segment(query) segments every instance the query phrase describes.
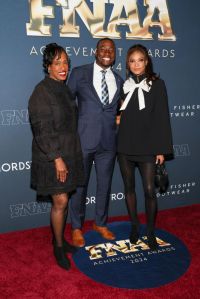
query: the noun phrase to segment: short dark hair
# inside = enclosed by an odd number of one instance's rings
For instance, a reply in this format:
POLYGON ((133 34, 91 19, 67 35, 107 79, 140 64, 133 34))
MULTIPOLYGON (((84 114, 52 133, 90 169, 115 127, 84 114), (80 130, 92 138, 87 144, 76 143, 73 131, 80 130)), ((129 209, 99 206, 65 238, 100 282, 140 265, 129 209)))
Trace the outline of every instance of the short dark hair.
POLYGON ((109 41, 113 43, 113 44, 115 48, 115 42, 111 39, 107 37, 100 39, 97 43, 96 48, 98 48, 101 42, 108 40, 109 41))
POLYGON ((66 54, 67 58, 68 58, 67 54, 64 48, 61 46, 55 43, 49 43, 51 44, 47 44, 43 52, 43 64, 44 72, 47 73, 48 73, 48 69, 49 65, 51 65, 53 61, 56 56, 60 57, 63 52, 66 54))

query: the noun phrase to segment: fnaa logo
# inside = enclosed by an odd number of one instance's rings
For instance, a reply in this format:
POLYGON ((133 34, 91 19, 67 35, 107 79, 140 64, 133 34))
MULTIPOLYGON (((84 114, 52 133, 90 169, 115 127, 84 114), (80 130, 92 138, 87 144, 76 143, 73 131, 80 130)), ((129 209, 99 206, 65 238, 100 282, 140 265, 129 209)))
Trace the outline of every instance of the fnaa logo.
POLYGON ((173 144, 174 153, 176 157, 183 156, 189 156, 191 155, 189 147, 189 144, 182 144, 176 145, 178 144, 174 145, 173 144))
POLYGON ((1 110, 0 113, 0 125, 5 126, 13 126, 24 125, 29 124, 29 119, 28 110, 26 109, 21 110, 17 110, 11 109, 13 110, 1 110))
MULTIPOLYGON (((172 30, 168 7, 167 6, 167 0, 100 0, 55 0, 55 6, 59 6, 61 9, 62 19, 59 26, 59 33, 60 37, 71 37, 80 38, 80 28, 77 24, 76 16, 78 15, 87 29, 91 34, 93 38, 98 38, 109 37, 114 39, 118 39, 122 38, 120 31, 118 26, 126 26, 126 39, 130 39, 153 40, 153 35, 149 29, 155 28, 159 28, 160 33, 157 34, 159 41, 175 41, 176 38, 172 30)), ((48 19, 55 19, 55 13, 54 11, 56 7, 48 5, 44 5, 42 0, 29 0, 30 10, 30 21, 26 25, 26 29, 27 35, 34 36, 52 36, 52 25, 48 24, 48 19)))
MULTIPOLYGON (((127 255, 144 251, 149 250, 149 247, 145 241, 148 238, 145 236, 138 240, 137 244, 131 244, 129 239, 116 241, 115 243, 108 242, 94 245, 86 246, 85 249, 89 254, 89 259, 92 260, 98 260, 100 259, 113 257, 118 255, 118 253, 122 253, 125 255, 127 255)), ((159 247, 167 247, 171 245, 170 243, 165 242, 165 241, 158 238, 157 237, 157 242, 159 245, 159 247)), ((128 257, 132 260, 133 256, 128 257)), ((173 247, 172 250, 176 250, 173 247)))
POLYGON ((73 256, 74 262, 79 269, 93 280, 115 287, 131 289, 143 289, 157 287, 174 281, 184 274, 188 268, 190 263, 190 255, 184 243, 175 236, 165 231, 159 229, 155 229, 155 234, 157 239, 158 247, 156 250, 151 250, 148 245, 146 234, 146 226, 141 223, 139 233, 140 236, 137 244, 131 244, 128 238, 132 225, 128 222, 114 222, 108 225, 111 230, 116 236, 116 240, 111 242, 106 242, 96 231, 88 231, 84 236, 86 241, 86 245, 78 250, 73 256))
POLYGON ((28 216, 33 216, 41 214, 49 213, 51 209, 51 203, 47 202, 41 203, 34 202, 30 202, 28 203, 21 203, 13 205, 10 205, 10 217, 12 218, 28 216))

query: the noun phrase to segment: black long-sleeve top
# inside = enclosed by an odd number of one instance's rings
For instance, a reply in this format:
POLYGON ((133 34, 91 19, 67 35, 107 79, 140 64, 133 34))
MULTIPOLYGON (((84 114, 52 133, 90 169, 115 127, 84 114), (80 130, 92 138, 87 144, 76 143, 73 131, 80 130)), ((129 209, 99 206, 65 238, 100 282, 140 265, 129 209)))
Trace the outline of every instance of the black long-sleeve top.
MULTIPOLYGON (((129 102, 125 110, 122 112, 118 135, 118 152, 129 155, 143 155, 145 156, 163 154, 172 154, 173 150, 171 129, 169 116, 168 101, 166 89, 164 81, 160 79, 152 80, 152 84, 149 92, 143 91, 145 100, 145 109, 139 110, 138 92, 138 88, 135 89, 129 102)), ((140 76, 132 76, 136 83, 141 82, 145 78, 145 74, 140 76)))

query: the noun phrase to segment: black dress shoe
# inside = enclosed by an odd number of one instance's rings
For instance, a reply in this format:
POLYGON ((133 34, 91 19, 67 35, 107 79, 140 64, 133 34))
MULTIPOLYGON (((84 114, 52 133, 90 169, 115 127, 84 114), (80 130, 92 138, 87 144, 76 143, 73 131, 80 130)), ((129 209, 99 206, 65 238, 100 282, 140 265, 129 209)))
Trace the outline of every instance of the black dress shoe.
POLYGON ((132 244, 136 244, 139 238, 138 227, 138 225, 132 225, 131 232, 129 237, 130 241, 132 244))
MULTIPOLYGON (((74 246, 69 243, 64 239, 63 240, 63 249, 65 253, 71 253, 73 254, 78 251, 77 247, 74 246)), ((55 247, 56 246, 56 242, 54 238, 52 239, 52 243, 55 247)))
POLYGON ((54 246, 54 255, 56 259, 58 265, 62 268, 66 270, 69 270, 70 268, 70 262, 67 256, 65 255, 63 247, 59 247, 54 245, 53 248, 54 246))
POLYGON ((151 250, 157 250, 158 248, 158 244, 156 238, 154 234, 154 232, 150 232, 152 233, 148 233, 147 236, 148 245, 151 250))

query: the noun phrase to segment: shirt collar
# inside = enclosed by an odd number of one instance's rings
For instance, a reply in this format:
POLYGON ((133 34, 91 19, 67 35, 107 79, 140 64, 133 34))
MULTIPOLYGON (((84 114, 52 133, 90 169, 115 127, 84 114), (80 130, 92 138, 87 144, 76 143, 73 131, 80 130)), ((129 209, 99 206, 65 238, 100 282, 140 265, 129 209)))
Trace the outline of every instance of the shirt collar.
POLYGON ((106 72, 110 72, 111 71, 111 67, 109 67, 105 69, 104 69, 97 64, 95 60, 94 65, 94 70, 98 72, 102 72, 100 71, 105 70, 106 72))

